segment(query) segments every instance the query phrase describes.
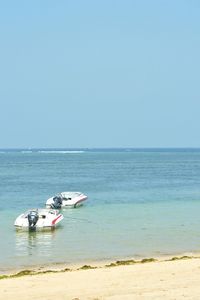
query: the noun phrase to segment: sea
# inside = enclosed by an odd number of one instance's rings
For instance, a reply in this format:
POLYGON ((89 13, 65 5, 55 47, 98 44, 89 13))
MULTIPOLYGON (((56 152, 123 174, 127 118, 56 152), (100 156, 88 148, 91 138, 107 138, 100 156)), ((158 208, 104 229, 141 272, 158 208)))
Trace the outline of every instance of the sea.
POLYGON ((7 270, 66 263, 70 264, 119 259, 129 258, 159 257, 163 255, 176 255, 182 253, 200 253, 200 149, 92 149, 0 149, 0 273, 4 274, 7 270), (79 208, 61 210, 64 218, 59 227, 52 231, 31 232, 22 230, 16 231, 14 224, 16 217, 30 208, 43 208, 48 198, 63 191, 80 191, 88 196, 88 200, 79 208))

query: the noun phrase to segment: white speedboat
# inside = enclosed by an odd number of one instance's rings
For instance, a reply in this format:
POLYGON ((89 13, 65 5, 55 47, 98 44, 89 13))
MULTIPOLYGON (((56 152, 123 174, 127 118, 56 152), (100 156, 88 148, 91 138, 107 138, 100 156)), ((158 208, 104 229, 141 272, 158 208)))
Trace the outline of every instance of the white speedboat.
POLYGON ((64 207, 68 207, 75 208, 83 204, 83 203, 88 197, 82 193, 80 192, 73 192, 67 191, 69 192, 63 192, 57 195, 50 198, 46 201, 46 207, 51 208, 59 209, 64 207))
POLYGON ((31 230, 44 229, 48 229, 55 228, 60 222, 63 218, 63 214, 60 214, 59 210, 53 209, 32 209, 18 216, 16 220, 15 221, 14 226, 17 228, 26 228, 31 230))

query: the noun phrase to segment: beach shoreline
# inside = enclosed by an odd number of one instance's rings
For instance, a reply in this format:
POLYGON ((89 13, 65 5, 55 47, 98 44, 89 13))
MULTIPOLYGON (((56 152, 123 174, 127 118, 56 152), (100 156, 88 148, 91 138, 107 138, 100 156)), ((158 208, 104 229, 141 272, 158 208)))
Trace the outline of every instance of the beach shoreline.
POLYGON ((184 256, 165 257, 165 259, 146 258, 140 261, 128 260, 115 261, 105 265, 85 265, 81 267, 58 269, 40 270, 30 271, 26 270, 20 273, 11 275, 6 277, 0 281, 0 299, 18 300, 19 299, 33 299, 42 300, 47 299, 52 300, 56 297, 60 299, 91 299, 89 300, 121 299, 199 299, 200 289, 199 285, 200 271, 200 256, 192 256, 182 255, 184 256))
POLYGON ((2 276, 12 276, 18 273, 22 273, 27 270, 31 272, 36 273, 51 271, 60 272, 65 269, 68 269, 72 271, 78 270, 85 266, 88 266, 92 268, 100 268, 115 264, 118 262, 124 262, 124 265, 128 265, 132 260, 131 264, 155 261, 161 262, 171 260, 185 259, 200 258, 200 251, 192 252, 185 252, 169 254, 163 254, 156 256, 138 256, 140 255, 135 256, 117 257, 108 259, 86 260, 82 260, 78 262, 61 262, 47 263, 41 264, 41 263, 30 265, 23 265, 19 267, 14 267, 10 266, 6 268, 6 267, 0 269, 0 280, 2 276))

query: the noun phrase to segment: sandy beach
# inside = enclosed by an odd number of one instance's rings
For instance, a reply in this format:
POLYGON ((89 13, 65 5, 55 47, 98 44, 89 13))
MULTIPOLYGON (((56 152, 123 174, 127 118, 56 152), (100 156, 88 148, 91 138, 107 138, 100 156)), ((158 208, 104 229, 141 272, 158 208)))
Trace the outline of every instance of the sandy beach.
POLYGON ((48 300, 59 299, 82 300, 86 299, 91 300, 102 300, 106 299, 113 300, 146 299, 150 300, 163 299, 171 300, 180 299, 200 299, 200 258, 186 258, 185 259, 161 260, 143 263, 134 263, 130 265, 104 266, 99 266, 94 269, 83 269, 61 272, 31 275, 25 275, 20 277, 0 279, 0 299, 18 300, 27 299, 48 300))

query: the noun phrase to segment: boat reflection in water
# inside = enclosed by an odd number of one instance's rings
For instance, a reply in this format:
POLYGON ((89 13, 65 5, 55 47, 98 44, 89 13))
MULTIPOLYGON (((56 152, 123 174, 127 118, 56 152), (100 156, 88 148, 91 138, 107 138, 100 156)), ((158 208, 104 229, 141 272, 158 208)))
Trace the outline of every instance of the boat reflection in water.
POLYGON ((43 262, 45 257, 49 258, 52 255, 54 247, 53 247, 56 234, 56 230, 52 230, 50 231, 37 231, 39 232, 31 231, 16 231, 16 241, 15 245, 16 251, 16 256, 22 260, 26 263, 29 262, 29 264, 31 263, 35 264, 40 263, 41 258, 43 262), (30 259, 30 255, 31 257, 31 262, 30 259))

